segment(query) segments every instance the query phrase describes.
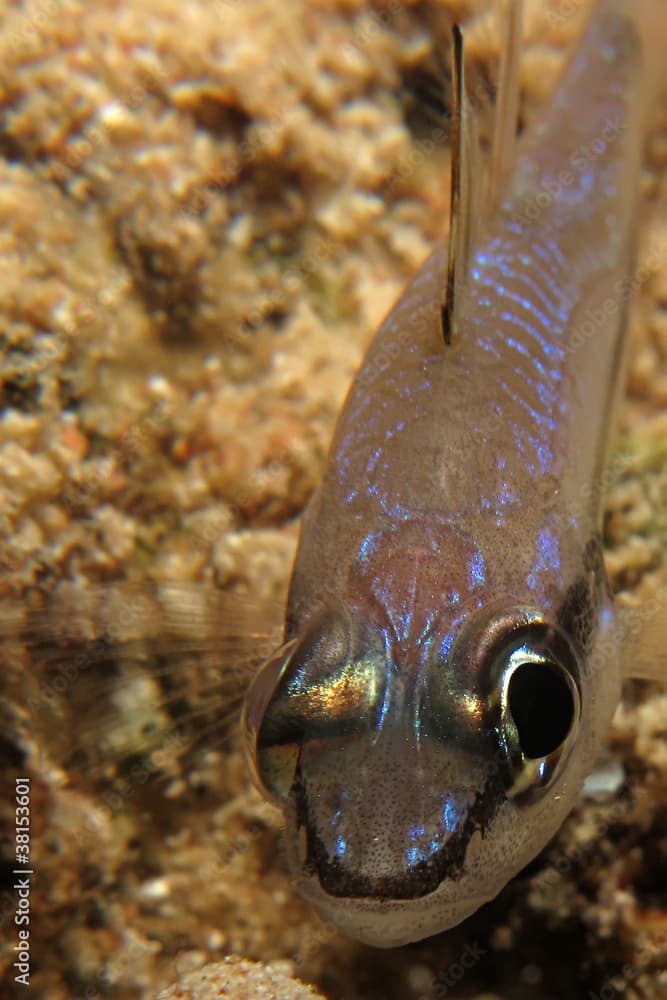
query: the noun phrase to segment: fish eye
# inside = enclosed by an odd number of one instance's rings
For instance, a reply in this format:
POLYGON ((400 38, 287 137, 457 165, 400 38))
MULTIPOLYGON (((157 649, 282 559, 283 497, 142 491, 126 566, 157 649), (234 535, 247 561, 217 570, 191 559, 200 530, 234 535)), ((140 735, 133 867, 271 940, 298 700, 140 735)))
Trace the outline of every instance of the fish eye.
POLYGON ((244 733, 246 756, 254 782, 262 794, 279 803, 288 796, 295 770, 298 748, 298 739, 296 735, 276 743, 273 754, 268 759, 262 745, 265 741, 262 730, 268 708, 273 701, 292 660, 297 643, 295 639, 279 647, 260 668, 250 684, 243 706, 242 725, 244 733))
POLYGON ((565 639, 547 626, 533 627, 513 638, 496 660, 495 672, 498 679, 496 693, 496 730, 507 775, 508 795, 521 801, 531 801, 548 787, 561 772, 575 741, 581 709, 577 660, 565 639))
POLYGON ((299 637, 292 639, 279 648, 260 669, 250 686, 244 707, 243 720, 247 755, 256 784, 263 794, 284 805, 292 795, 301 748, 310 741, 325 742, 332 739, 338 745, 350 735, 366 728, 369 720, 378 714, 381 700, 380 684, 383 674, 373 657, 356 657, 346 617, 325 610, 314 618, 299 637))
POLYGON ((516 728, 520 747, 526 758, 537 759, 553 754, 564 741, 570 731, 574 717, 575 705, 572 687, 565 672, 552 661, 546 660, 542 662, 523 661, 513 670, 508 683, 508 709, 516 728))

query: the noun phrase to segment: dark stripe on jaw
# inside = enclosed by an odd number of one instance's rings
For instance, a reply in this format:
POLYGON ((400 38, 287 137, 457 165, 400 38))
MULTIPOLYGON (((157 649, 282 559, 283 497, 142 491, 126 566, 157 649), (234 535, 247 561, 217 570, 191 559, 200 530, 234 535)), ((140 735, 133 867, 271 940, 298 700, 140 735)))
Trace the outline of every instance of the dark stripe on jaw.
POLYGON ((333 897, 341 898, 406 899, 420 898, 434 892, 446 878, 457 882, 465 873, 467 851, 473 836, 478 830, 483 838, 506 797, 500 769, 494 768, 484 786, 476 795, 460 828, 451 834, 441 848, 427 861, 420 861, 408 870, 376 879, 362 873, 348 870, 337 857, 331 858, 310 819, 307 792, 298 760, 292 792, 295 801, 297 829, 304 828, 306 833, 306 856, 303 863, 304 874, 311 877, 317 877, 324 892, 333 897))

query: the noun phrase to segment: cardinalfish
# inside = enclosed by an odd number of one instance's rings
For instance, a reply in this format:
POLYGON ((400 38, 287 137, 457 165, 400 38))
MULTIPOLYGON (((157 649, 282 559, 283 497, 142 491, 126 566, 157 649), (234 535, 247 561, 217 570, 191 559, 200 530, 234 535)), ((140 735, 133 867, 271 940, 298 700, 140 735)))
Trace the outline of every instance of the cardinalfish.
POLYGON ((39 593, 19 605, 0 602, 4 681, 27 688, 18 721, 0 698, 2 725, 19 731, 25 755, 59 782, 66 776, 53 762, 68 753, 69 717, 77 745, 66 771, 112 780, 113 808, 155 771, 168 778, 181 774, 173 761, 187 752, 191 738, 171 728, 175 718, 197 717, 197 737, 220 731, 240 690, 247 691, 242 719, 248 756, 258 788, 283 811, 288 863, 297 886, 323 917, 349 935, 379 947, 403 944, 454 926, 490 899, 547 844, 577 801, 583 781, 596 765, 625 676, 667 680, 667 608, 664 603, 630 609, 614 603, 605 575, 601 542, 602 489, 625 362, 628 290, 633 286, 646 55, 641 39, 644 11, 663 21, 662 0, 599 0, 546 113, 517 140, 521 5, 505 3, 495 127, 488 157, 482 158, 465 83, 465 33, 453 28, 453 117, 450 234, 423 265, 378 330, 340 414, 323 480, 304 515, 282 630, 274 606, 258 609, 199 586, 159 585, 159 603, 144 585, 57 588, 54 601, 39 593), (28 645, 36 671, 16 670, 13 637, 28 645), (189 667, 185 686, 170 669, 173 656, 189 667), (160 759, 133 776, 133 768, 158 746, 160 759), (47 752, 37 736, 44 716, 47 752))
POLYGON ((252 680, 243 711, 248 753, 258 786, 284 813, 289 867, 300 891, 324 917, 348 934, 376 946, 398 946, 452 927, 489 900, 547 844, 572 808, 603 747, 624 677, 667 677, 665 609, 620 609, 611 596, 602 556, 600 483, 607 462, 627 347, 624 288, 634 271, 645 63, 637 6, 621 0, 599 0, 543 118, 516 141, 521 7, 506 7, 495 133, 484 171, 465 84, 464 34, 453 28, 454 122, 450 237, 435 249, 379 328, 339 416, 324 478, 304 516, 288 597, 283 641, 252 680), (601 316, 591 335, 581 336, 582 319, 601 316))

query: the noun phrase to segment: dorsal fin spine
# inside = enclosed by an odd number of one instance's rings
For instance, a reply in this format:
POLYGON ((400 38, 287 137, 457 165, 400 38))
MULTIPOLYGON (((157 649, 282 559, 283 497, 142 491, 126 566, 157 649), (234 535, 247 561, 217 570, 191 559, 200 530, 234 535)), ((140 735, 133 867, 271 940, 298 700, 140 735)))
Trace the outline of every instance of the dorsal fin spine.
POLYGON ((441 306, 441 323, 444 342, 449 346, 456 343, 459 336, 465 297, 469 286, 477 233, 481 219, 498 204, 508 176, 515 162, 519 93, 519 65, 522 28, 522 0, 498 0, 498 11, 501 28, 501 52, 492 149, 485 184, 475 118, 470 108, 465 81, 464 39, 459 25, 455 24, 452 30, 453 100, 449 245, 443 302, 441 306))

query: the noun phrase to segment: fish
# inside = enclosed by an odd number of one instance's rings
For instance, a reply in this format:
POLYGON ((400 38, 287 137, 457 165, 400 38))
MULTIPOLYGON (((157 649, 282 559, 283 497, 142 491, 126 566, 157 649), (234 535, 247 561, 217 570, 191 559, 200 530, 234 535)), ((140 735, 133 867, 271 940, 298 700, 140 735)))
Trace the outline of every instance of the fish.
POLYGON ((636 6, 621 0, 598 0, 545 113, 516 140, 521 29, 519 5, 507 7, 494 145, 484 167, 465 84, 465 32, 453 31, 454 122, 450 230, 409 283, 373 338, 340 413, 321 485, 304 514, 289 590, 282 640, 251 681, 242 713, 247 755, 257 787, 283 812, 288 867, 298 890, 323 918, 345 934, 376 947, 399 946, 450 929, 492 898, 549 843, 576 802, 606 740, 624 677, 667 679, 664 596, 634 609, 621 608, 610 593, 602 552, 602 492, 626 365, 629 293, 636 257, 644 99, 641 69, 645 58, 636 6))

